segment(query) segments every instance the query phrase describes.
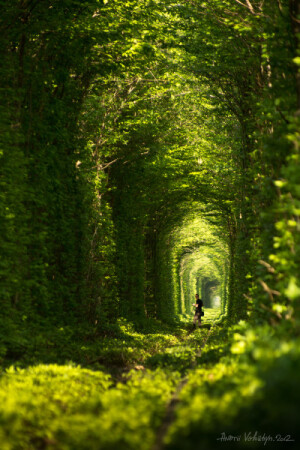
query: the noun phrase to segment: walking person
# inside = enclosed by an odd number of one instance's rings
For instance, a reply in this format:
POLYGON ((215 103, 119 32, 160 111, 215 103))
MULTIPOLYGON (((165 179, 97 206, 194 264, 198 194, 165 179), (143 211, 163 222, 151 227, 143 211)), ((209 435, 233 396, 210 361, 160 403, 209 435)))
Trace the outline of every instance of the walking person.
POLYGON ((198 321, 198 327, 202 326, 201 325, 201 316, 205 314, 202 314, 203 301, 200 299, 198 294, 197 294, 195 295, 196 301, 193 305, 195 308, 195 312, 193 322, 194 328, 196 328, 196 324, 198 321))

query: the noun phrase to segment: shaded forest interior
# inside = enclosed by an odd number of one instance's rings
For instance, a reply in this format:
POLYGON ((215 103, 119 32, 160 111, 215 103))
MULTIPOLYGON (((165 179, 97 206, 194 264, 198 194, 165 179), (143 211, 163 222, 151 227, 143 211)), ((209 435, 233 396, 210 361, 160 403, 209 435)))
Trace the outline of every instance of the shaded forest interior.
POLYGON ((233 444, 236 448, 257 448, 258 438, 248 434, 256 431, 293 448, 297 447, 300 389, 298 384, 300 343, 300 142, 300 0, 175 0, 12 0, 0 2, 1 56, 0 147, 0 357, 2 372, 0 383, 0 439, 4 449, 167 449, 224 448, 221 433, 239 437, 233 444), (203 327, 192 332, 193 305, 196 291, 204 301, 203 327), (167 408, 174 404, 174 417, 162 435, 167 408))

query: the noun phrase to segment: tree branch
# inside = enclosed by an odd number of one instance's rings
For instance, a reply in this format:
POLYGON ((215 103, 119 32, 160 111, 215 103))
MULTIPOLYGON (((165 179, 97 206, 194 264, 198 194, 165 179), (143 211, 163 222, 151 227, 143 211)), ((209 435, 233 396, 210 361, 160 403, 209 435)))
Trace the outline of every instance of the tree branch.
POLYGON ((238 0, 235 0, 237 3, 243 6, 249 10, 252 14, 256 14, 254 10, 252 5, 249 0, 245 0, 246 2, 246 4, 245 4, 238 0))

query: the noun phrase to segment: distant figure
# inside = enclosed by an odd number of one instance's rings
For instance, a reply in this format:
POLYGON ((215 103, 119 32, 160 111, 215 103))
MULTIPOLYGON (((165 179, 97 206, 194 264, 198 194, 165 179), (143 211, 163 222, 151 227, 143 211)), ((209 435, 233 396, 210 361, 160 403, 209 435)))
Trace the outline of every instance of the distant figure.
POLYGON ((196 301, 197 302, 192 305, 197 309, 195 309, 195 313, 193 321, 194 328, 196 328, 196 323, 198 320, 198 327, 202 326, 201 325, 201 319, 202 313, 203 301, 200 299, 198 294, 195 295, 196 301))

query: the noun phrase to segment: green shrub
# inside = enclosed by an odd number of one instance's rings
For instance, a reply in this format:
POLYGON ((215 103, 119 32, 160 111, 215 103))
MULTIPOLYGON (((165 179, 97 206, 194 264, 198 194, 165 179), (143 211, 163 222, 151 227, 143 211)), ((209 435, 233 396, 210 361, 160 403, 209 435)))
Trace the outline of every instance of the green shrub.
POLYGON ((12 367, 5 372, 0 382, 0 432, 1 448, 5 450, 20 449, 54 448, 59 449, 133 449, 137 448, 148 449, 153 442, 156 430, 164 413, 165 406, 169 399, 179 378, 178 374, 168 375, 159 370, 154 372, 130 372, 127 376, 127 383, 118 383, 114 387, 110 376, 100 371, 95 372, 76 366, 41 365, 24 369, 16 369, 12 367))
POLYGON ((225 333, 213 336, 203 351, 203 359, 199 359, 202 366, 189 374, 188 382, 180 393, 179 403, 176 413, 176 419, 170 428, 166 440, 167 448, 174 450, 201 448, 211 449, 222 448, 227 445, 219 440, 223 432, 227 436, 241 436, 239 441, 226 443, 236 448, 257 447, 259 440, 247 441, 246 437, 250 432, 254 437, 256 430, 258 436, 271 436, 274 444, 279 439, 289 435, 296 441, 287 443, 290 448, 296 448, 296 443, 299 438, 298 424, 300 397, 300 390, 298 384, 298 375, 300 368, 300 344, 299 339, 284 341, 280 329, 276 330, 267 325, 254 328, 243 322, 230 330, 229 342, 224 347, 225 333))

